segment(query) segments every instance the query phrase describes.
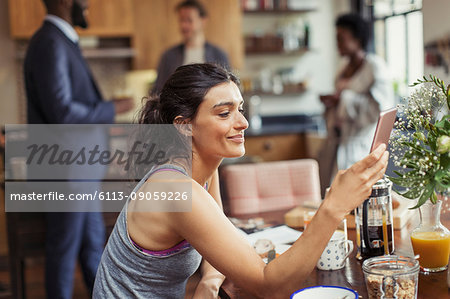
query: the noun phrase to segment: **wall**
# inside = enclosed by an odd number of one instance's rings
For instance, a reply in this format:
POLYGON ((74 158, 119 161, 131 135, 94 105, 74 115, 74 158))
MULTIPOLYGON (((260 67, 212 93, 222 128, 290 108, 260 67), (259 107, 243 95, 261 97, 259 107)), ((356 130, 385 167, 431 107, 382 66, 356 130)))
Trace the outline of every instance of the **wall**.
POLYGON ((15 56, 15 47, 14 43, 9 36, 9 32, 8 1, 4 0, 0 0, 0 47, 1 51, 0 60, 0 124, 2 125, 6 123, 19 123, 19 108, 17 100, 17 77, 21 75, 17 70, 15 56))
MULTIPOLYGON (((450 43, 450 21, 448 16, 450 9, 450 1, 446 0, 434 0, 432 1, 423 1, 423 27, 424 43, 425 45, 430 42, 447 37, 450 43)), ((442 67, 435 67, 425 66, 424 71, 424 75, 433 74, 439 77, 446 82, 450 84, 450 73, 446 73, 442 67)))

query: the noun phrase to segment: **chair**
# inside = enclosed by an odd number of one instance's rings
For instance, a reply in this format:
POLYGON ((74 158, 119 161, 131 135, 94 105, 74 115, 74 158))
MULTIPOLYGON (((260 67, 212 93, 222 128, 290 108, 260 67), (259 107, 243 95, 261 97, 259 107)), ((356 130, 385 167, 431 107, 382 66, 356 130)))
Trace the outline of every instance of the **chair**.
POLYGON ((231 215, 237 215, 257 213, 292 208, 306 201, 321 201, 320 188, 319 169, 317 161, 310 159, 295 160, 257 163, 253 164, 240 164, 224 166, 221 170, 221 177, 226 192, 229 205, 229 211, 231 215))

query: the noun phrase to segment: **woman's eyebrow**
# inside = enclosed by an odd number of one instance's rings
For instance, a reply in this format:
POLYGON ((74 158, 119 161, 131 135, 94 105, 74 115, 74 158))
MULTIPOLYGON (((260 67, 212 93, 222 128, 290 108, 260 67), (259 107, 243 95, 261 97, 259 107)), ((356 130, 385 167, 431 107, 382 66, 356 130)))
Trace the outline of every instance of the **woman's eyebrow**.
MULTIPOLYGON (((213 109, 218 107, 225 106, 234 106, 235 104, 236 103, 232 101, 228 101, 226 102, 222 102, 218 103, 213 106, 213 109)), ((242 105, 244 103, 243 99, 239 104, 240 105, 242 105)))
POLYGON ((213 106, 213 109, 218 107, 225 106, 233 106, 236 104, 232 101, 228 101, 226 102, 222 102, 218 103, 213 106))

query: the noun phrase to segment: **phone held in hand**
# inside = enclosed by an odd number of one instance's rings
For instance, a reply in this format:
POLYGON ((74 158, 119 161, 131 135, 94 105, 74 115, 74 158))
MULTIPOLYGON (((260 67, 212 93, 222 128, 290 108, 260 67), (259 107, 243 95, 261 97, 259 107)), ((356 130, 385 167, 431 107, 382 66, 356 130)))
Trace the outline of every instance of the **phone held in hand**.
POLYGON ((380 112, 373 141, 371 146, 370 153, 383 143, 387 146, 390 136, 396 117, 397 112, 397 108, 395 107, 390 109, 386 110, 380 112))

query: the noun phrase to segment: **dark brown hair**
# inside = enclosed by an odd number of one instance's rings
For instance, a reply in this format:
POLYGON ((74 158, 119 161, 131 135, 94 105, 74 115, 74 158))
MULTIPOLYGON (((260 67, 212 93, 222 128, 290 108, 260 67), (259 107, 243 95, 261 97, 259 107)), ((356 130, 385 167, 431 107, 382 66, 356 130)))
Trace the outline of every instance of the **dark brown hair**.
POLYGON ((207 17, 207 12, 204 6, 199 2, 195 0, 186 0, 181 2, 177 5, 175 10, 178 12, 180 9, 185 8, 193 8, 197 10, 199 14, 200 17, 203 18, 207 17))
POLYGON ((239 85, 239 80, 235 75, 219 65, 206 63, 202 64, 192 64, 179 67, 169 78, 165 83, 159 95, 150 96, 142 109, 139 120, 139 124, 172 124, 177 116, 182 116, 183 119, 189 120, 195 117, 198 107, 202 102, 207 92, 213 87, 226 82, 233 82, 239 85))

